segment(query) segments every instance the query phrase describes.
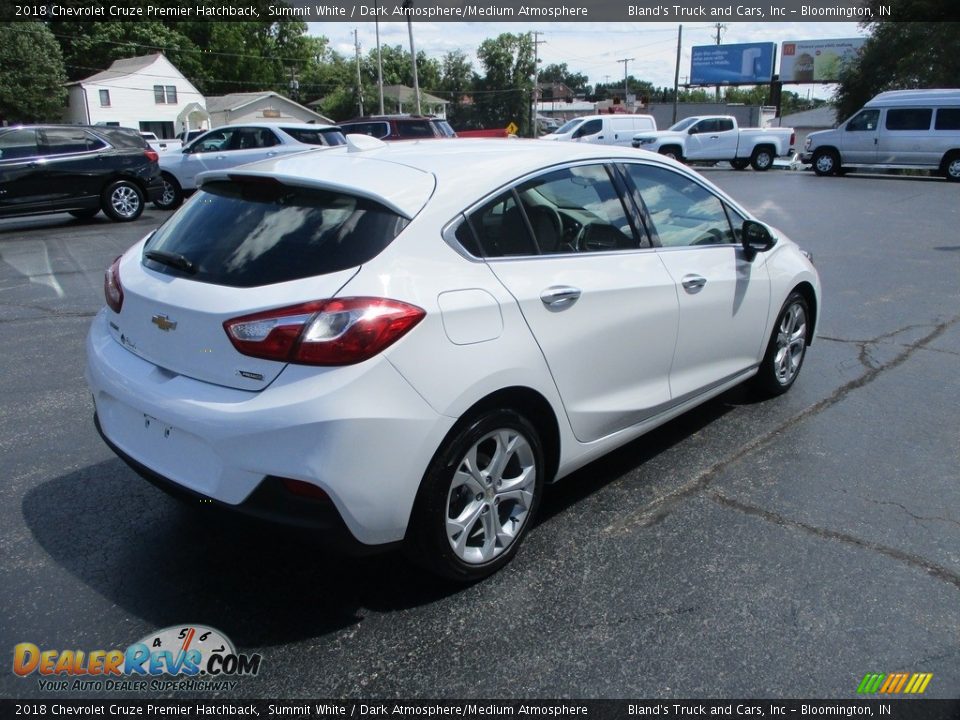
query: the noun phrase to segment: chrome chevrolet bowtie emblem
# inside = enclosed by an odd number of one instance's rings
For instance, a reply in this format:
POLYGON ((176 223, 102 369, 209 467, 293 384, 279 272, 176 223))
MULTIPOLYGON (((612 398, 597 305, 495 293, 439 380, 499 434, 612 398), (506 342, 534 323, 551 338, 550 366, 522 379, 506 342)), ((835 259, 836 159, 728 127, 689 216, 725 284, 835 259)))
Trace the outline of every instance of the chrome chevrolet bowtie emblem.
POLYGON ((161 330, 166 332, 177 329, 177 321, 171 321, 168 316, 161 314, 152 316, 151 322, 157 326, 161 330))

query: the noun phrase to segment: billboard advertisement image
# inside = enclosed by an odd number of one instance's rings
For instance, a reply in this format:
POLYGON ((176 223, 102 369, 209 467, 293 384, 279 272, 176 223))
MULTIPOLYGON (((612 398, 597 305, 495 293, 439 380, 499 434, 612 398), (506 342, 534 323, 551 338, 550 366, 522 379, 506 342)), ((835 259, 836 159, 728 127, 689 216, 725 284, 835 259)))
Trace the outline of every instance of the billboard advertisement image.
POLYGON ((772 80, 776 49, 776 43, 749 43, 741 44, 694 46, 692 50, 690 80, 691 85, 745 84, 768 83, 772 80))
POLYGON ((780 74, 780 80, 785 83, 802 83, 835 82, 839 79, 839 72, 845 62, 855 57, 865 42, 865 38, 848 38, 844 39, 787 41, 782 43, 780 74))

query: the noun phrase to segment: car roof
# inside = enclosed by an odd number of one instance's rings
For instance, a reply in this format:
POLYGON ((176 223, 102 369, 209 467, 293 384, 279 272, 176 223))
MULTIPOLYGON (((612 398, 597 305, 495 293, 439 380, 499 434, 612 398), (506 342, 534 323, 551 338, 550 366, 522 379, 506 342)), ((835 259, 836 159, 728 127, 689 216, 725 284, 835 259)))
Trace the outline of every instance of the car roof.
POLYGON ((376 115, 357 117, 341 122, 344 123, 364 122, 373 121, 408 120, 444 120, 446 119, 434 115, 398 114, 386 114, 382 115, 376 115))
POLYGON ((583 160, 624 160, 639 159, 664 165, 677 166, 674 162, 643 150, 610 146, 574 143, 552 143, 521 139, 450 138, 439 142, 435 140, 379 143, 369 149, 360 150, 350 145, 321 149, 279 157, 244 166, 241 170, 227 170, 204 173, 200 182, 241 174, 274 177, 287 184, 320 187, 354 194, 376 200, 408 218, 414 217, 429 200, 436 186, 457 188, 457 192, 450 194, 452 203, 473 202, 522 176, 556 165, 583 160))
POLYGON ((892 106, 917 106, 940 105, 953 107, 960 106, 960 89, 922 89, 918 90, 907 90, 889 91, 878 94, 863 107, 892 106))
POLYGON ((304 130, 337 130, 340 128, 336 125, 316 123, 315 124, 309 123, 274 121, 267 122, 261 121, 243 122, 221 125, 204 132, 208 132, 233 127, 239 127, 268 128, 272 129, 279 128, 288 128, 304 130))

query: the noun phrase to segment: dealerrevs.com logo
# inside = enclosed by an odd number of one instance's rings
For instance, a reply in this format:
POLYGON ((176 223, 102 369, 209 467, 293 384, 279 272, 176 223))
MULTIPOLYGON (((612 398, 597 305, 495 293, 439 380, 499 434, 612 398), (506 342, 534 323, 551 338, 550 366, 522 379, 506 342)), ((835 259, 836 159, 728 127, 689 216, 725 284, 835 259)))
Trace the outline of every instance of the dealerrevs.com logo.
POLYGON ((98 650, 42 649, 33 643, 25 642, 15 645, 13 656, 13 673, 24 678, 37 674, 40 691, 162 691, 235 690, 239 684, 238 677, 252 677, 259 673, 262 655, 237 653, 233 644, 223 633, 211 627, 193 624, 172 626, 151 634, 123 649, 98 650))

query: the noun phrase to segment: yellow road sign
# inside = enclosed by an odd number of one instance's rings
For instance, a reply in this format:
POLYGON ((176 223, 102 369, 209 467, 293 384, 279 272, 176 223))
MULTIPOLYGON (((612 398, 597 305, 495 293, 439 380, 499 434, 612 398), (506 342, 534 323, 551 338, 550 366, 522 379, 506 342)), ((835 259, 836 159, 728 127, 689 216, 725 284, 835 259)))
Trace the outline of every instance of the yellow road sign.
POLYGON ((518 132, 519 128, 514 122, 510 122, 506 128, 507 135, 514 135, 518 132))

